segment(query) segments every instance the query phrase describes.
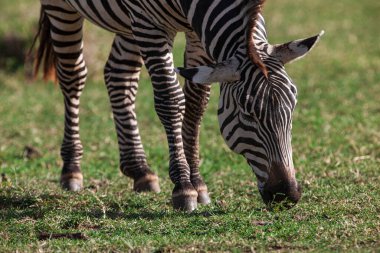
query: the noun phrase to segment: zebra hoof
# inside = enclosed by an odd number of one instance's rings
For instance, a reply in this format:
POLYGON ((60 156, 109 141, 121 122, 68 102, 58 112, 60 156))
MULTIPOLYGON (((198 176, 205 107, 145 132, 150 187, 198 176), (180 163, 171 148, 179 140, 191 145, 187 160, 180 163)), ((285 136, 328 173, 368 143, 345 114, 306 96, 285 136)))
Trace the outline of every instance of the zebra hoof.
POLYGON ((134 190, 136 192, 152 192, 159 193, 160 191, 159 180, 157 175, 153 174, 148 174, 134 181, 133 191, 134 190))
POLYGON ((183 196, 179 197, 174 197, 172 198, 173 206, 174 209, 187 212, 192 212, 197 209, 197 197, 189 196, 183 196))
POLYGON ((208 189, 206 184, 204 183, 202 179, 197 179, 199 180, 193 180, 192 183, 198 194, 197 201, 200 204, 204 204, 206 205, 211 203, 211 200, 208 193, 208 189))
POLYGON ((198 191, 198 193, 197 202, 201 204, 206 205, 211 203, 211 200, 207 191, 198 191))
POLYGON ((69 173, 71 174, 66 174, 61 176, 60 182, 61 186, 64 190, 70 191, 77 192, 83 189, 83 177, 81 173, 69 173))
POLYGON ((198 195, 197 191, 193 188, 191 184, 190 185, 186 185, 186 187, 176 186, 173 191, 172 198, 173 207, 174 209, 184 211, 189 213, 193 211, 197 208, 197 201, 198 195))

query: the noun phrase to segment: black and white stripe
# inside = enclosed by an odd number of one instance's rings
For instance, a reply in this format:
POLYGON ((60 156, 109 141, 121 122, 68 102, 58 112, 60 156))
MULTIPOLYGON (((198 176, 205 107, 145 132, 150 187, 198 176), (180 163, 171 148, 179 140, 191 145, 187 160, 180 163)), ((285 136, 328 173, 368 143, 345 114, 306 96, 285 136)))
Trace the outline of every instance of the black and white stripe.
POLYGON ((44 12, 48 15, 51 26, 50 30, 55 52, 58 58, 57 71, 59 80, 65 99, 65 134, 61 152, 64 163, 63 176, 80 172, 80 160, 82 156, 82 148, 79 137, 79 100, 86 78, 86 69, 82 52, 82 26, 84 18, 116 34, 110 55, 105 68, 105 79, 113 111, 120 149, 120 164, 122 172, 137 181, 154 175, 148 167, 138 128, 134 109, 140 71, 142 64, 147 67, 153 84, 155 109, 166 131, 170 153, 170 177, 175 185, 173 192, 173 203, 176 208, 191 210, 196 207, 196 202, 209 203, 207 188, 199 173, 199 126, 208 101, 210 90, 209 82, 218 81, 222 82, 220 95, 219 118, 221 132, 229 147, 236 152, 244 155, 257 176, 262 191, 267 184, 276 186, 282 183, 294 185, 294 174, 291 145, 291 120, 296 101, 296 88, 284 70, 282 58, 287 60, 302 57, 320 37, 316 36, 312 43, 303 41, 292 42, 278 47, 270 45, 267 41, 264 20, 260 14, 252 35, 261 58, 270 72, 268 78, 248 56, 247 37, 247 26, 251 7, 260 7, 263 1, 255 0, 125 0, 121 1, 81 0, 41 0, 44 12), (183 90, 179 84, 173 64, 172 46, 175 34, 180 31, 186 32, 187 42, 185 60, 187 69, 177 70, 188 79, 183 90), (191 81, 207 84, 198 85, 191 81))

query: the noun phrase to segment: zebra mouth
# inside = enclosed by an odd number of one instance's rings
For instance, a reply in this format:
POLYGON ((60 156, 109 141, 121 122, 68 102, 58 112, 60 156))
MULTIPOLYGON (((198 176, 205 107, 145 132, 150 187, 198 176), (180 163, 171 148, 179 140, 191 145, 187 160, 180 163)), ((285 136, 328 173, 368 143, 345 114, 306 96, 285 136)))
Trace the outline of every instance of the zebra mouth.
POLYGON ((282 182, 274 186, 269 186, 271 187, 265 186, 258 189, 264 202, 268 207, 272 208, 275 206, 283 207, 289 209, 293 207, 298 203, 301 198, 302 192, 302 188, 296 183, 292 183, 282 182))

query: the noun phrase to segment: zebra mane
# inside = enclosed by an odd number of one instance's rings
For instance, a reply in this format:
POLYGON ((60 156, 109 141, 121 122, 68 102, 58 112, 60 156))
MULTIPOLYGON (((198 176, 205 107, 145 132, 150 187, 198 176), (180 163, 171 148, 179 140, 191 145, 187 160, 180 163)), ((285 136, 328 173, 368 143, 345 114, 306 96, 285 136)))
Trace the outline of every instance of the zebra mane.
POLYGON ((250 59, 254 64, 258 66, 265 76, 267 79, 268 77, 268 71, 266 66, 259 55, 255 44, 253 36, 258 18, 259 14, 262 12, 262 8, 264 4, 265 0, 250 0, 250 1, 247 12, 249 18, 246 32, 247 50, 248 55, 250 59))

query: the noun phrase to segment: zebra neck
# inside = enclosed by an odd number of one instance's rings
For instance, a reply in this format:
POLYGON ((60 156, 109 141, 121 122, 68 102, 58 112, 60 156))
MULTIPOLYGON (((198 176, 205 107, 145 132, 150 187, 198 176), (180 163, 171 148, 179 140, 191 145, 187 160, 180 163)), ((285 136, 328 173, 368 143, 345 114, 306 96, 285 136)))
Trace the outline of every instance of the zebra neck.
POLYGON ((246 12, 247 4, 247 0, 195 0, 191 1, 187 0, 179 0, 183 12, 194 31, 196 32, 208 54, 217 62, 221 62, 230 58, 235 54, 236 50, 246 43, 245 35, 247 24, 246 12))

